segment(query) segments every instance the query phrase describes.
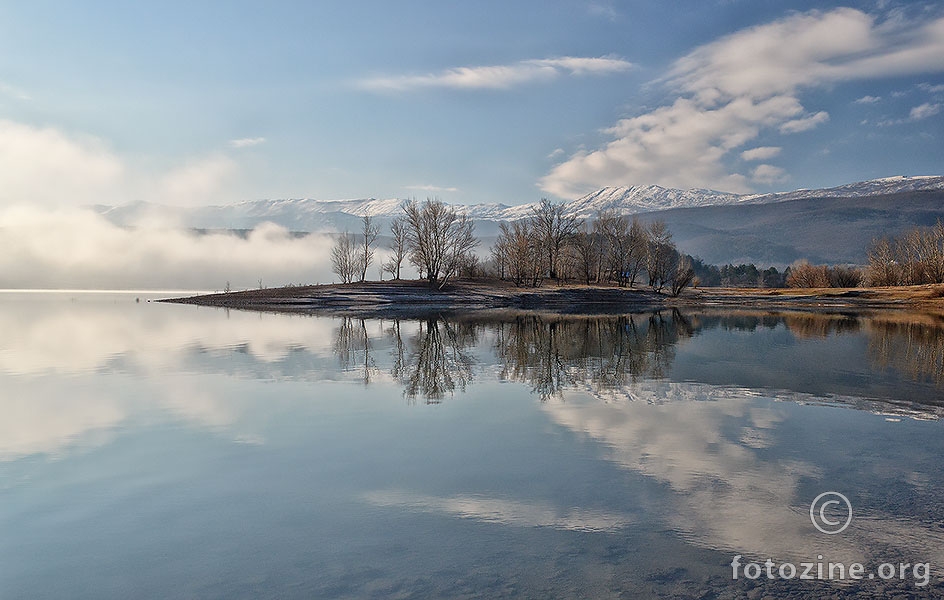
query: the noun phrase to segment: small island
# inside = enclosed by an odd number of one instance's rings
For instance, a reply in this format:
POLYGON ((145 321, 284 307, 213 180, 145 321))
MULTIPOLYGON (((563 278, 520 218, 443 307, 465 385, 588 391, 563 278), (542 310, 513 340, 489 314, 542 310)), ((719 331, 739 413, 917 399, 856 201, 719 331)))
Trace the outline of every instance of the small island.
POLYGON ((312 312, 364 317, 403 317, 488 311, 521 311, 566 314, 612 314, 655 311, 670 308, 746 308, 755 310, 856 311, 899 309, 944 314, 944 222, 906 232, 900 239, 876 238, 868 250, 869 264, 863 268, 847 265, 814 265, 802 260, 788 267, 782 277, 775 268, 760 273, 755 267, 747 285, 772 287, 715 287, 701 284, 698 269, 706 270, 703 261, 679 252, 665 223, 657 220, 645 225, 639 218, 603 211, 590 223, 566 211, 565 205, 542 200, 525 219, 500 226, 500 233, 488 254, 487 264, 475 251, 479 243, 468 215, 440 201, 427 199, 426 203, 408 202, 403 207, 404 214, 391 221, 387 260, 380 265, 380 275, 391 274, 388 281, 368 281, 368 269, 373 263, 381 228, 368 213, 361 218, 361 233, 336 235, 330 258, 333 271, 342 283, 262 288, 236 292, 222 293, 171 299, 165 301, 240 309, 285 312, 312 312), (401 279, 401 269, 408 262, 421 277, 415 280, 401 279))
POLYGON ((449 314, 485 311, 519 311, 570 314, 604 314, 645 312, 675 308, 741 308, 779 310, 833 311, 909 310, 944 314, 944 285, 901 286, 874 288, 689 288, 677 297, 648 289, 597 285, 557 284, 534 288, 519 287, 508 281, 494 280, 454 280, 441 288, 428 286, 425 281, 401 280, 395 281, 282 287, 200 295, 161 300, 167 302, 260 311, 329 314, 366 317, 406 317, 432 313, 449 314))

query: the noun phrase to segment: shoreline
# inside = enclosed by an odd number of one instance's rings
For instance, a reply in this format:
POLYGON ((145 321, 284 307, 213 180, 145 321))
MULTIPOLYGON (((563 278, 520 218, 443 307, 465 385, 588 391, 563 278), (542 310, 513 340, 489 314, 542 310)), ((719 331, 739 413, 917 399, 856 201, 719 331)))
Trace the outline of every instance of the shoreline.
POLYGON ((904 310, 944 314, 944 285, 934 285, 870 288, 709 288, 686 289, 678 298, 642 287, 626 288, 611 286, 568 284, 549 284, 539 288, 518 287, 509 282, 497 280, 452 282, 441 290, 429 288, 425 282, 415 280, 385 281, 270 288, 162 299, 157 301, 162 302, 256 311, 329 314, 352 316, 408 316, 413 315, 501 311, 570 314, 613 314, 647 312, 673 308, 710 309, 795 310, 821 312, 904 310))

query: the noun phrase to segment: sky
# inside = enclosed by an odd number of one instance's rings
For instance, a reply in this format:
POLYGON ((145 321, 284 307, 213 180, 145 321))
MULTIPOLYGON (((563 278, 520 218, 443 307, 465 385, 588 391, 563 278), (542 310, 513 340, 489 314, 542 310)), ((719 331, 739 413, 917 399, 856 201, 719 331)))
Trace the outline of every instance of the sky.
POLYGON ((175 2, 37 2, 0 1, 0 206, 71 207, 144 201, 191 206, 267 198, 437 197, 453 203, 497 202, 514 204, 574 198, 603 186, 648 184, 739 192, 763 192, 822 187, 887 176, 944 174, 944 2, 825 2, 748 0, 468 2, 175 2))

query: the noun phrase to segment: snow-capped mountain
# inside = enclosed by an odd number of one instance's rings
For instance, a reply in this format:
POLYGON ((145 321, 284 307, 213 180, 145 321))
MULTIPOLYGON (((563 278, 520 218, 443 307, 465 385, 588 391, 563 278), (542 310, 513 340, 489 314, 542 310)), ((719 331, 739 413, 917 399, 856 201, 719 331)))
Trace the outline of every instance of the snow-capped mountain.
MULTIPOLYGON (((111 221, 123 225, 132 225, 157 218, 189 227, 211 229, 251 229, 263 222, 270 221, 294 231, 326 231, 355 230, 362 215, 370 214, 383 222, 403 213, 404 199, 361 199, 326 201, 307 199, 248 200, 230 205, 187 208, 138 203, 115 207, 97 205, 96 210, 111 221)), ((683 190, 656 186, 606 187, 566 203, 567 212, 582 218, 589 218, 603 210, 610 210, 623 214, 637 214, 677 208, 743 204, 763 204, 810 198, 855 198, 927 190, 944 190, 944 176, 898 176, 849 184, 827 189, 805 190, 767 194, 742 195, 702 189, 683 190)), ((527 217, 536 203, 512 206, 493 203, 461 206, 456 208, 478 221, 512 221, 527 217)))
POLYGON ((582 218, 587 218, 603 210, 610 210, 625 214, 651 212, 673 208, 732 204, 741 202, 744 196, 705 189, 695 189, 685 190, 649 185, 650 186, 606 187, 568 203, 568 212, 582 218))
POLYGON ((657 186, 605 187, 567 204, 569 211, 583 218, 589 217, 601 210, 613 210, 625 214, 632 214, 687 207, 742 204, 760 204, 812 198, 856 198, 925 190, 944 190, 944 176, 895 176, 822 189, 806 189, 768 194, 735 194, 703 189, 682 190, 657 186))
POLYGON ((848 184, 831 188, 812 190, 801 189, 789 192, 784 192, 762 195, 754 195, 742 196, 743 201, 751 203, 766 203, 811 198, 827 198, 862 197, 900 193, 906 192, 944 189, 944 176, 895 176, 848 184))

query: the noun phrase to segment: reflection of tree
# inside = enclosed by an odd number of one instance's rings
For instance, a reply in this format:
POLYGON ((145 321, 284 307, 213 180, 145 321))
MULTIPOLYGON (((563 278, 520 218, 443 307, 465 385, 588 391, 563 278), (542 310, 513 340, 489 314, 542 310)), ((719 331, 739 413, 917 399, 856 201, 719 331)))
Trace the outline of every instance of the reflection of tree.
POLYGON ((394 363, 391 372, 392 376, 398 380, 402 378, 406 365, 405 346, 402 339, 401 330, 401 323, 399 319, 395 319, 391 327, 386 332, 386 336, 394 341, 395 345, 393 352, 394 358, 394 363))
POLYGON ((944 385, 944 319, 927 314, 889 313, 868 316, 843 314, 828 314, 790 312, 781 314, 762 314, 744 313, 715 315, 701 318, 702 326, 753 331, 759 327, 773 328, 782 323, 795 337, 803 339, 825 339, 844 334, 856 334, 865 331, 868 336, 868 356, 873 366, 893 370, 915 381, 929 381, 937 385, 944 385))
POLYGON ((559 393, 569 380, 565 363, 562 356, 562 348, 561 333, 566 334, 557 322, 547 323, 540 316, 521 316, 508 323, 499 323, 497 334, 497 354, 502 363, 501 378, 530 382, 534 391, 540 394, 542 399, 559 393))
POLYGON ((447 393, 453 393, 457 387, 462 391, 472 379, 473 358, 466 350, 477 343, 476 327, 463 322, 451 323, 439 318, 431 318, 419 323, 418 331, 409 342, 410 354, 406 355, 398 320, 390 331, 395 342, 393 375, 405 385, 405 395, 412 400, 421 395, 428 403, 439 403, 447 393))
POLYGON ((689 318, 676 310, 644 314, 596 316, 524 314, 495 319, 487 317, 433 317, 420 321, 400 321, 382 324, 384 339, 371 341, 364 319, 343 318, 336 332, 334 348, 342 367, 349 370, 363 369, 363 382, 370 382, 378 369, 375 358, 379 347, 389 348, 390 375, 404 386, 404 395, 413 401, 419 397, 436 404, 448 394, 464 389, 472 380, 476 362, 474 348, 483 334, 489 337, 500 366, 499 378, 527 383, 542 400, 561 395, 568 387, 585 386, 596 392, 623 387, 640 379, 667 377, 675 360, 677 344, 698 332, 714 329, 751 331, 784 327, 798 338, 824 339, 849 332, 867 332, 869 357, 874 366, 893 369, 915 380, 929 380, 944 386, 944 319, 907 315, 893 318, 787 312, 778 314, 745 311, 707 312, 689 318))
POLYGON ((859 332, 861 325, 859 319, 853 316, 843 315, 821 315, 810 313, 804 314, 791 314, 784 317, 786 325, 797 337, 811 339, 825 339, 837 334, 859 332))
POLYGON ((370 382, 372 372, 376 367, 370 354, 371 346, 365 320, 348 317, 343 317, 335 334, 334 351, 340 362, 342 369, 347 370, 362 369, 362 375, 364 383, 370 382))
POLYGON ((944 385, 944 325, 939 321, 925 318, 914 320, 899 321, 887 320, 873 320, 868 323, 869 338, 868 351, 873 365, 893 369, 917 381, 930 381, 937 385, 944 385))
POLYGON ((710 329, 717 327, 723 330, 755 332, 759 329, 773 329, 782 325, 798 338, 809 339, 825 339, 837 334, 856 333, 861 329, 861 319, 854 315, 802 312, 766 313, 750 312, 727 312, 719 314, 700 315, 699 320, 699 328, 710 329))
POLYGON ((674 347, 679 340, 692 335, 692 326, 678 311, 672 311, 671 317, 661 313, 646 315, 628 315, 613 317, 560 317, 524 316, 497 325, 496 351, 502 363, 501 378, 529 382, 534 392, 544 400, 561 394, 564 389, 581 383, 588 384, 595 390, 619 387, 642 376, 663 377, 675 357, 674 347))
POLYGON ((835 334, 852 333, 859 331, 861 323, 859 318, 851 315, 804 312, 765 313, 760 312, 727 312, 699 316, 701 328, 711 329, 717 327, 723 330, 743 331, 750 332, 784 326, 797 337, 807 339, 825 339, 835 334))

